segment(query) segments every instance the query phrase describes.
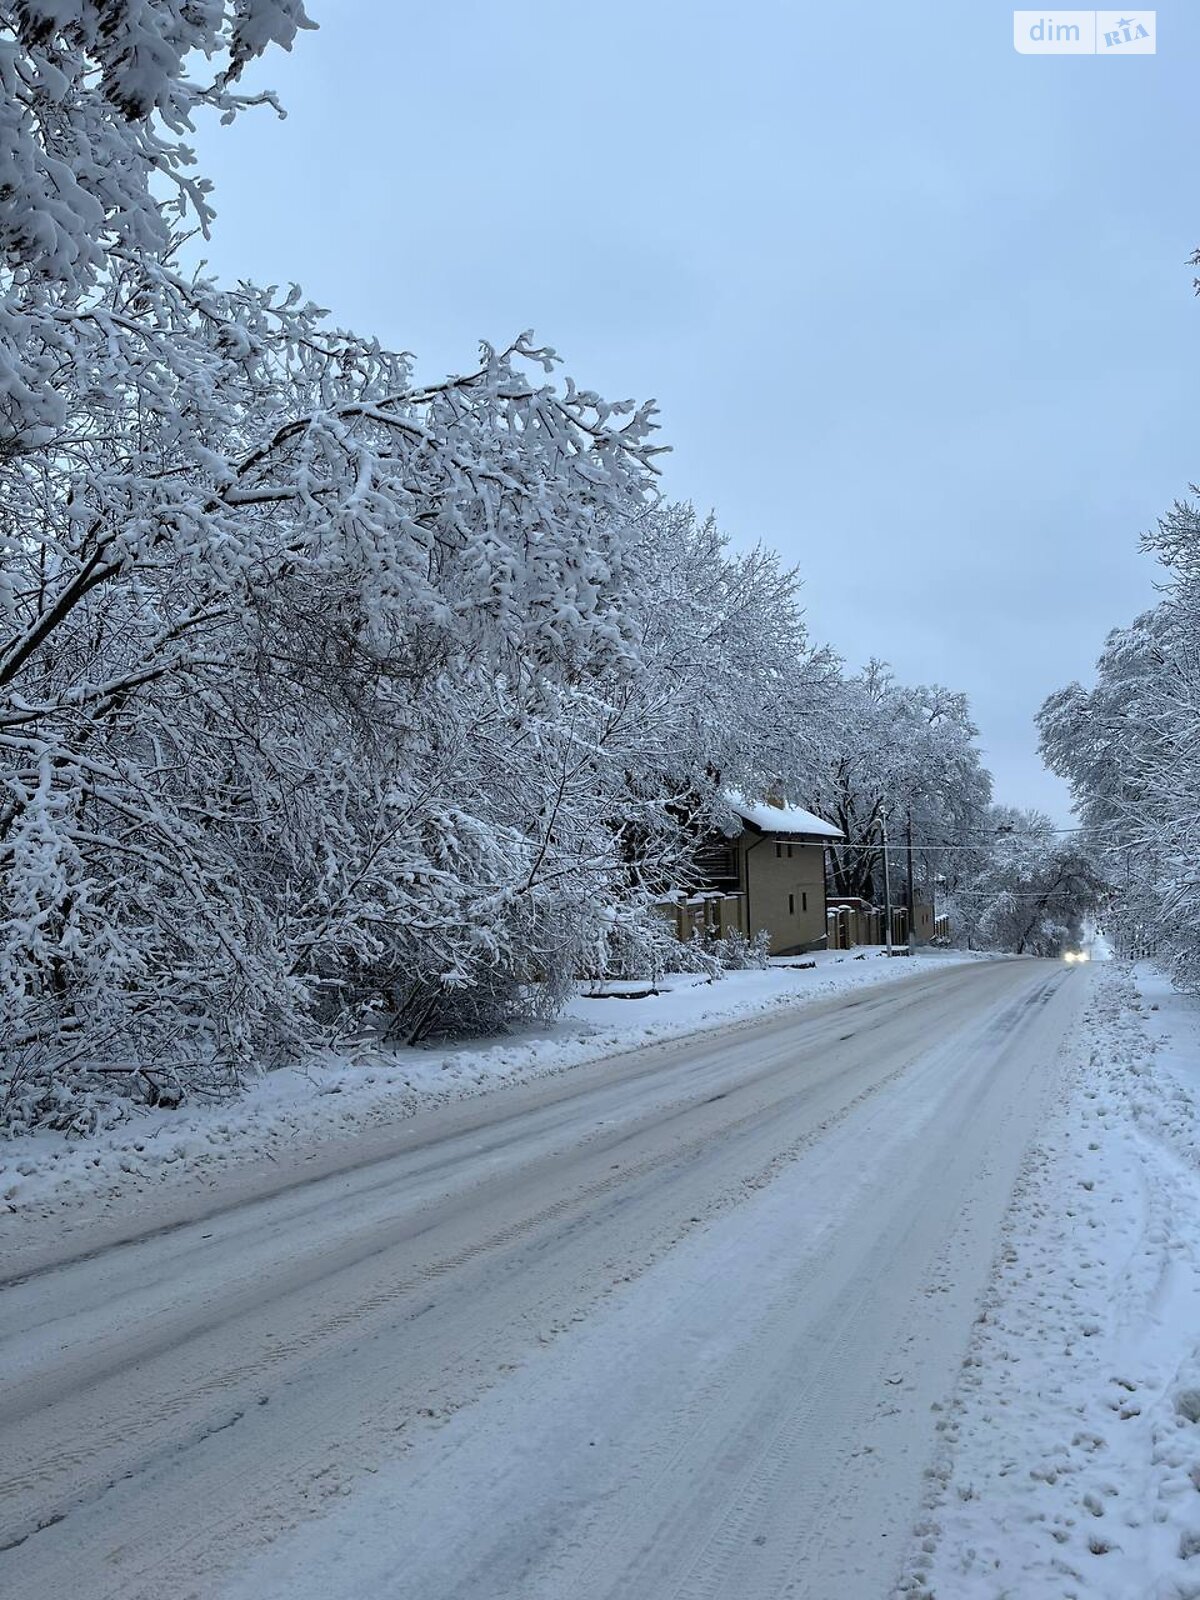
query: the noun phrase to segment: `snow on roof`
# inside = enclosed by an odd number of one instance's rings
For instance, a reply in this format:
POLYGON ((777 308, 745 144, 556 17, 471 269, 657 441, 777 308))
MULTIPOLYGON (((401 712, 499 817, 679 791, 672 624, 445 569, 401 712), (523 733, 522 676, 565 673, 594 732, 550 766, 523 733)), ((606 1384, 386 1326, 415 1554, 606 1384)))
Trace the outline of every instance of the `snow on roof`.
POLYGON ((781 807, 764 802, 753 803, 746 801, 738 792, 728 792, 724 797, 737 815, 763 832, 770 834, 807 834, 830 838, 843 838, 841 830, 814 814, 801 808, 787 805, 781 807))

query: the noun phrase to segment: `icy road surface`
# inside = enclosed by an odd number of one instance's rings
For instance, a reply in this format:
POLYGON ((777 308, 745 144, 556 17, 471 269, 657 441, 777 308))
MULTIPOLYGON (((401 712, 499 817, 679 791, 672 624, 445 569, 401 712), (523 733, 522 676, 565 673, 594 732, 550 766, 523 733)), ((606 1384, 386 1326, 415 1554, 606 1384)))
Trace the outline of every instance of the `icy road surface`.
POLYGON ((936 1440, 937 1409, 953 1389, 1019 1163, 1041 1114, 1090 977, 1046 962, 1006 961, 928 971, 906 982, 641 1051, 439 1110, 212 1192, 205 1215, 195 1193, 143 1195, 88 1236, 28 1238, 8 1253, 0 1309, 0 1592, 27 1600, 215 1596, 236 1600, 754 1600, 884 1600, 898 1574, 936 1440))

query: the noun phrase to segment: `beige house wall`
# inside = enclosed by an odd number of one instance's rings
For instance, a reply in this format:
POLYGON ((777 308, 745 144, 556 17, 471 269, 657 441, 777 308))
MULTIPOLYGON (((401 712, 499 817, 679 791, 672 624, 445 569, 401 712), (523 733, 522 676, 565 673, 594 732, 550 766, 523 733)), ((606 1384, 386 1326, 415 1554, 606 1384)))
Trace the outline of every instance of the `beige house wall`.
POLYGON ((826 936, 825 855, 824 846, 778 843, 770 837, 741 835, 738 845, 748 921, 752 934, 766 928, 770 936, 770 948, 772 955, 785 954, 823 945, 826 936))

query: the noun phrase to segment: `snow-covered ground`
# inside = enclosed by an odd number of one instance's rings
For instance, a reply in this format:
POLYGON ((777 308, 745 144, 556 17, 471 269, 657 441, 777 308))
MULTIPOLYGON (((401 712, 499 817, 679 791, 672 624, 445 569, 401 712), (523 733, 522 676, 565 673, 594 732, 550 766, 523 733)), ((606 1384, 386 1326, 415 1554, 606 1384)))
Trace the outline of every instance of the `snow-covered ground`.
POLYGON ((891 960, 874 948, 779 960, 768 970, 733 971, 714 981, 688 973, 660 979, 659 992, 637 998, 620 997, 620 989, 642 990, 644 985, 609 985, 606 996, 580 994, 554 1024, 472 1044, 413 1049, 364 1049, 358 1056, 316 1063, 310 1071, 278 1071, 251 1083, 238 1100, 171 1111, 131 1107, 126 1119, 83 1140, 45 1132, 0 1144, 0 1199, 10 1215, 35 1215, 123 1194, 134 1188, 167 1182, 186 1169, 192 1181, 215 1183, 230 1169, 412 1114, 420 1108, 572 1068, 649 1043, 828 998, 852 986, 900 981, 931 964, 980 959, 957 951, 923 951, 914 959, 891 960))
POLYGON ((904 1592, 943 1600, 1196 1600, 1200 1595, 1200 1002, 1181 997, 1153 970, 1114 963, 1096 968, 1093 995, 1061 1085, 1053 1116, 1026 1160, 994 1278, 952 1406, 940 1423, 944 1446, 904 1592))
POLYGON ((936 1406, 953 1394, 1022 1158, 1044 1123, 1063 1041, 1074 1038, 1091 980, 1063 963, 921 964, 906 982, 866 986, 533 1081, 279 1157, 195 1192, 183 1173, 116 1203, 16 1229, 0 1311, 0 1591, 27 1600, 453 1600, 882 1600, 897 1580, 936 1444, 936 1406))

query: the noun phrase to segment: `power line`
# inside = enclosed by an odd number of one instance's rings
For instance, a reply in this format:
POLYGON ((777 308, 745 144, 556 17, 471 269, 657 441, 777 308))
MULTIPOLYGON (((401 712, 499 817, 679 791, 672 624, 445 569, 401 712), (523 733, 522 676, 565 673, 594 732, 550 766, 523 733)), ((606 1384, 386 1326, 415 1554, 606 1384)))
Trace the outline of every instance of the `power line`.
MULTIPOLYGON (((914 848, 935 849, 943 848, 958 849, 982 848, 987 844, 1011 841, 1039 841, 1049 834, 1060 835, 1094 831, 1081 827, 1048 829, 1037 833, 1006 831, 973 836, 976 842, 972 843, 930 841, 926 842, 917 841, 914 848)), ((880 848, 879 840, 856 844, 845 840, 840 846, 835 839, 829 842, 838 848, 880 848)))
MULTIPOLYGON (((975 853, 1009 842, 1020 841, 1031 843, 1038 843, 1038 836, 1026 835, 1006 835, 986 843, 963 844, 925 843, 915 841, 913 847, 915 851, 963 851, 975 853)), ((880 841, 858 843, 851 841, 831 840, 827 841, 830 847, 836 849, 854 849, 862 851, 881 851, 884 847, 880 841)), ((894 850, 907 847, 890 841, 886 848, 894 850)))
POLYGON ((1045 891, 1019 891, 962 889, 944 890, 943 901, 951 901, 964 897, 970 897, 996 899, 1003 898, 1033 898, 1041 900, 1052 900, 1058 893, 1067 893, 1070 887, 1064 885, 1045 891))

